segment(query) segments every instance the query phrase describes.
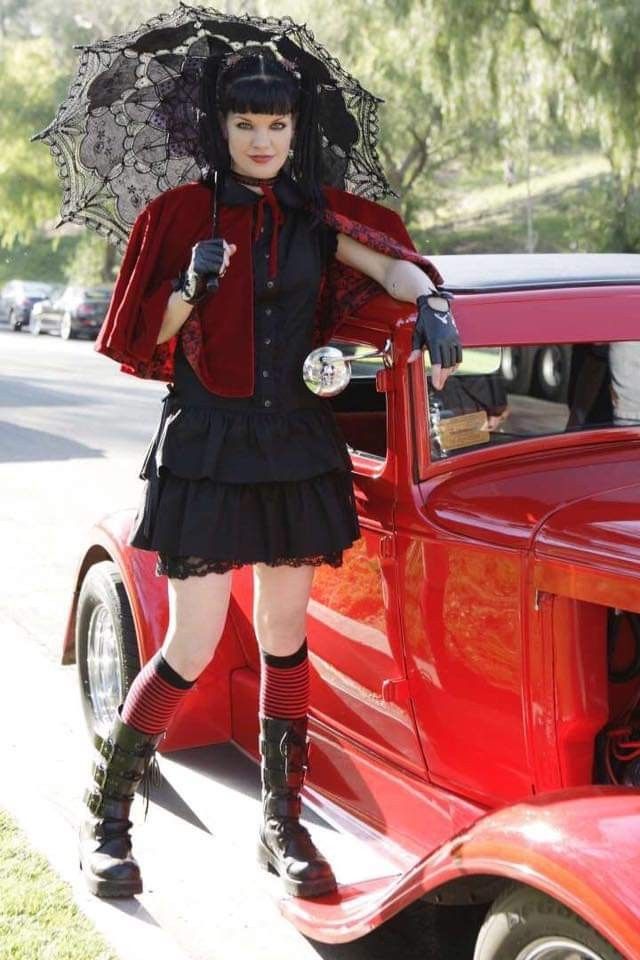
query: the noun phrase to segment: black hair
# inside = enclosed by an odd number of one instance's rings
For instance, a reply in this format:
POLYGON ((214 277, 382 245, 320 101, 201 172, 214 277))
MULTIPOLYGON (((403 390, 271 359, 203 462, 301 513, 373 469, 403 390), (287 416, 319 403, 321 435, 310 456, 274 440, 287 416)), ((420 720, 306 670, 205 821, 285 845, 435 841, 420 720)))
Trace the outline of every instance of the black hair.
POLYGON ((322 148, 320 135, 318 94, 315 80, 302 73, 300 77, 280 61, 270 47, 256 46, 244 50, 229 63, 218 55, 207 58, 201 74, 198 118, 200 139, 205 161, 204 180, 210 182, 214 170, 227 171, 232 167, 227 144, 220 127, 219 114, 226 118, 227 113, 294 114, 296 119, 290 173, 300 189, 306 202, 319 211, 324 208, 324 198, 321 190, 322 148))

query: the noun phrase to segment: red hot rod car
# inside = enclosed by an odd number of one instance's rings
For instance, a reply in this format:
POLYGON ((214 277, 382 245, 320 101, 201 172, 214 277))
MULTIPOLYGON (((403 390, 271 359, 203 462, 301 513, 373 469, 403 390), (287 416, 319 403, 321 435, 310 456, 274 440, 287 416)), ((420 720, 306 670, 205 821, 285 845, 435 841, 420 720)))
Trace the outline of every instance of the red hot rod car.
MULTIPOLYGON (((304 791, 308 803, 334 826, 384 853, 387 870, 339 885, 337 894, 314 900, 284 899, 282 910, 302 932, 326 943, 357 939, 420 897, 436 904, 488 904, 474 960, 601 960, 640 958, 640 711, 640 470, 640 256, 614 255, 435 257, 453 293, 467 366, 440 393, 432 390, 427 363, 408 363, 414 312, 384 294, 371 303, 363 319, 339 328, 339 346, 355 356, 387 347, 384 356, 353 363, 354 375, 344 392, 331 401, 351 451, 362 538, 346 553, 343 568, 318 567, 307 617, 312 673, 312 764, 304 791), (568 403, 506 393, 498 373, 501 347, 562 344, 572 355, 568 403)), ((107 722, 138 669, 161 645, 167 626, 166 580, 153 576, 153 555, 126 547, 132 509, 98 522, 81 557, 64 645, 64 662, 77 662, 89 725, 107 722)), ((166 751, 227 741, 256 756, 259 657, 251 624, 252 571, 237 570, 226 628, 215 657, 175 718, 163 747, 166 751)))

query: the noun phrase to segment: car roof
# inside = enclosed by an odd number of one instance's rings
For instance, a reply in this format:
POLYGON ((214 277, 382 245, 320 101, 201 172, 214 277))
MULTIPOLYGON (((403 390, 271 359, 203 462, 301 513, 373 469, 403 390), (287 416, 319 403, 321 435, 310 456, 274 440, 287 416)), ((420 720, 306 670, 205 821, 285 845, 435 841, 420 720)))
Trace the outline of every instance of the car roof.
POLYGON ((537 254, 513 253, 509 254, 480 254, 442 255, 430 257, 444 278, 444 287, 455 292, 474 293, 512 290, 557 288, 583 286, 621 285, 640 284, 640 254, 616 253, 583 253, 537 254))

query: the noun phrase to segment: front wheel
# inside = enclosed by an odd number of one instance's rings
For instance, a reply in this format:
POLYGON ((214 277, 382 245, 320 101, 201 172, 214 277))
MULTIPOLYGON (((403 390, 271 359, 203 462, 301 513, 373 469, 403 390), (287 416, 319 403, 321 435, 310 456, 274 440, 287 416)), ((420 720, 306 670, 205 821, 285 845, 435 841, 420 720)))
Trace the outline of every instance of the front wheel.
POLYGON ((66 312, 63 316, 60 323, 60 335, 63 340, 71 340, 75 335, 70 314, 66 312))
POLYGON ((554 899, 535 889, 516 885, 504 892, 493 904, 479 933, 474 953, 474 960, 625 960, 619 953, 579 916, 554 899))
POLYGON ((103 561, 90 568, 82 584, 78 600, 76 620, 76 656, 83 710, 90 733, 109 729, 118 707, 123 702, 140 667, 140 662, 135 628, 129 603, 118 567, 111 561, 103 561))

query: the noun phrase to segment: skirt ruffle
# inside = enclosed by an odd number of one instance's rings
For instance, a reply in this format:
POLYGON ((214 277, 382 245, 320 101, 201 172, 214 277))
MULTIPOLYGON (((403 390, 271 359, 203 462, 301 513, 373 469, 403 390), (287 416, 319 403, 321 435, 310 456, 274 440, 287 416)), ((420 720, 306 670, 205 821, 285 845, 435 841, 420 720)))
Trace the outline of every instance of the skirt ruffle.
POLYGON ((141 503, 129 536, 129 544, 140 549, 152 550, 170 557, 195 557, 208 560, 233 562, 237 565, 256 563, 282 563, 299 558, 336 554, 352 545, 360 537, 351 473, 336 470, 303 480, 248 483, 223 483, 208 479, 185 479, 161 468, 158 480, 147 480, 141 503))
POLYGON ((157 469, 165 467, 172 475, 188 479, 210 479, 225 483, 249 483, 258 477, 261 482, 306 479, 335 469, 350 470, 350 462, 344 439, 331 411, 323 408, 303 408, 285 413, 229 411, 210 406, 176 406, 175 401, 170 401, 162 430, 158 434, 154 455, 157 469))
POLYGON ((143 495, 127 542, 134 547, 159 553, 161 560, 187 558, 237 566, 254 563, 286 564, 310 558, 339 565, 342 551, 360 537, 348 450, 331 411, 324 408, 303 408, 281 414, 222 410, 211 405, 183 404, 171 392, 164 397, 162 417, 148 448, 139 475, 144 481, 143 495))

